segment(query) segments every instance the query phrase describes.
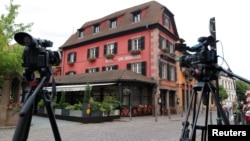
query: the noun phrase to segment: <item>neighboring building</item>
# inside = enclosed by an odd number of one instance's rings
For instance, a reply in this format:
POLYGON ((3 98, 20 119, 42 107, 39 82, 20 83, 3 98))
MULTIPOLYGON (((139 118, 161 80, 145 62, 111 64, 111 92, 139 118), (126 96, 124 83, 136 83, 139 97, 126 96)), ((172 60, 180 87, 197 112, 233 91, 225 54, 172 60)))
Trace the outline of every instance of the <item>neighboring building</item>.
POLYGON ((175 22, 173 13, 164 6, 154 0, 146 3, 113 13, 102 18, 84 23, 74 34, 70 36, 66 42, 60 48, 62 55, 62 59, 61 68, 57 68, 57 73, 62 75, 56 78, 58 85, 85 84, 88 82, 93 86, 97 86, 105 85, 94 93, 94 98, 101 100, 104 95, 109 93, 105 92, 111 87, 116 87, 110 89, 122 102, 124 107, 130 107, 135 108, 141 105, 153 105, 157 109, 157 113, 161 113, 163 108, 169 108, 174 114, 179 106, 184 107, 178 104, 186 104, 187 98, 184 94, 193 87, 183 82, 177 83, 177 75, 181 74, 177 70, 175 58, 174 44, 179 38, 175 22), (110 75, 127 73, 127 79, 118 75, 114 78, 110 75), (84 76, 89 76, 87 81, 84 76), (131 71, 137 73, 135 75, 131 71), (110 77, 114 79, 107 79, 110 77), (106 73, 110 71, 112 73, 106 73), (184 98, 185 102, 182 101, 184 98))
POLYGON ((222 104, 228 105, 232 105, 232 102, 235 102, 237 100, 236 89, 235 79, 234 79, 223 72, 220 72, 219 79, 219 85, 220 85, 227 91, 228 97, 227 99, 222 102, 222 104))

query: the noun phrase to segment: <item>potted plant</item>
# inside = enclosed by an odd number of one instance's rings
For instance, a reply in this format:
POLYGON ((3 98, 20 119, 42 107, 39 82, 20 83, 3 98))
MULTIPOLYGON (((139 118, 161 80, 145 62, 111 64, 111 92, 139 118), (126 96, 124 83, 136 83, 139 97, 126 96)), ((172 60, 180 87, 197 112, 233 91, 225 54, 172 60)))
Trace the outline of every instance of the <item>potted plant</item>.
POLYGON ((90 103, 91 91, 91 87, 88 82, 85 88, 85 92, 83 98, 82 111, 83 109, 82 116, 85 117, 89 117, 90 115, 90 103))
POLYGON ((132 50, 130 50, 130 54, 135 55, 140 54, 140 51, 142 50, 134 49, 132 50))
POLYGON ((88 60, 89 62, 93 62, 97 59, 94 57, 89 57, 88 60))
POLYGON ((82 103, 79 102, 79 103, 74 104, 73 106, 74 108, 70 110, 70 114, 69 112, 70 116, 78 117, 82 117, 82 103))
POLYGON ((111 59, 115 56, 112 54, 105 54, 105 56, 107 59, 111 59))
POLYGON ((91 117, 101 116, 101 110, 100 112, 101 103, 97 101, 92 100, 90 101, 91 111, 91 117))
POLYGON ((111 108, 110 104, 104 101, 101 103, 100 110, 102 111, 103 115, 104 116, 108 116, 111 109, 111 108))

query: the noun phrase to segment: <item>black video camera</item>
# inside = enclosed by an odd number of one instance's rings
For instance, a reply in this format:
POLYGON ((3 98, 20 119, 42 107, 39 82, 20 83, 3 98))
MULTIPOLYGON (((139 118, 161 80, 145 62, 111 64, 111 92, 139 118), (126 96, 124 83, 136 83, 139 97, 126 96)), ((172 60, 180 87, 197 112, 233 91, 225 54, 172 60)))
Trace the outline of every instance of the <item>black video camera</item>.
POLYGON ((211 36, 207 36, 209 37, 200 37, 198 40, 199 43, 198 44, 191 47, 186 46, 183 42, 175 44, 175 50, 186 53, 188 55, 184 55, 182 56, 178 59, 180 63, 180 67, 187 67, 187 68, 191 67, 196 64, 204 64, 209 65, 217 63, 217 59, 216 50, 212 49, 210 50, 208 49, 208 45, 211 45, 215 43, 215 39, 211 36), (195 52, 194 54, 191 54, 186 51, 195 52))
POLYGON ((25 68, 31 70, 29 71, 41 70, 41 69, 59 65, 61 62, 61 55, 59 51, 56 51, 46 50, 46 47, 52 47, 53 44, 54 43, 48 40, 43 40, 34 38, 30 35, 24 32, 20 32, 15 34, 14 38, 18 44, 19 43, 21 45, 25 46, 25 47, 22 58, 23 58, 23 62, 22 66, 25 68))

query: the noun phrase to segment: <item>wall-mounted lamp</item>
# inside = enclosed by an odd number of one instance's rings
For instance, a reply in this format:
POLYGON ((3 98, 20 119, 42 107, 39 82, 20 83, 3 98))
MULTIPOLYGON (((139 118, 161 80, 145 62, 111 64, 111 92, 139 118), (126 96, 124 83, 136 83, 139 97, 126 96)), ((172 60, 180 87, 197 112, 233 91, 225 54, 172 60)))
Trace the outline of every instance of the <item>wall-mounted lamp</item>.
POLYGON ((158 104, 161 104, 162 102, 161 98, 158 98, 158 104))
POLYGON ((181 103, 180 102, 180 98, 177 98, 176 101, 177 104, 181 103))

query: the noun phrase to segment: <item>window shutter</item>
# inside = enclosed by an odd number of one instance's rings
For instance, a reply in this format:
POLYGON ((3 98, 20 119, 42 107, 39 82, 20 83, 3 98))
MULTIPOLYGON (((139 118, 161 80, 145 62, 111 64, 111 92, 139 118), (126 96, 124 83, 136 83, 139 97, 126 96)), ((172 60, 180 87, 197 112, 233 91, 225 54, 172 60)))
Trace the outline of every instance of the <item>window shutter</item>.
POLYGON ((87 60, 90 56, 90 49, 88 49, 87 52, 87 60))
POLYGON ((128 51, 129 53, 132 48, 132 40, 130 38, 128 41, 128 51))
POLYGON ((130 70, 131 70, 131 64, 127 64, 127 69, 130 70))
POLYGON ((141 37, 141 49, 142 51, 145 47, 144 48, 145 44, 145 37, 143 37, 145 36, 141 37))
POLYGON ((142 74, 146 76, 146 62, 142 62, 142 69, 141 67, 142 71, 141 69, 142 74))
POLYGON ((114 54, 117 54, 117 49, 118 43, 116 43, 118 42, 114 43, 114 54))
POLYGON ((76 57, 77 53, 75 52, 73 53, 74 57, 74 62, 76 62, 76 57))
POLYGON ((104 55, 108 54, 107 53, 107 45, 104 45, 104 55))
POLYGON ((99 47, 96 47, 96 58, 100 57, 99 56, 99 47))
POLYGON ((67 56, 67 62, 71 61, 70 60, 70 57, 71 53, 70 52, 67 56))
POLYGON ((167 65, 167 80, 170 80, 171 76, 171 67, 168 63, 167 65))
POLYGON ((159 77, 162 78, 162 67, 163 65, 161 61, 159 61, 159 67, 158 65, 159 69, 159 77))
POLYGON ((160 35, 159 38, 159 48, 163 49, 161 48, 163 48, 162 45, 162 41, 163 39, 160 35))

